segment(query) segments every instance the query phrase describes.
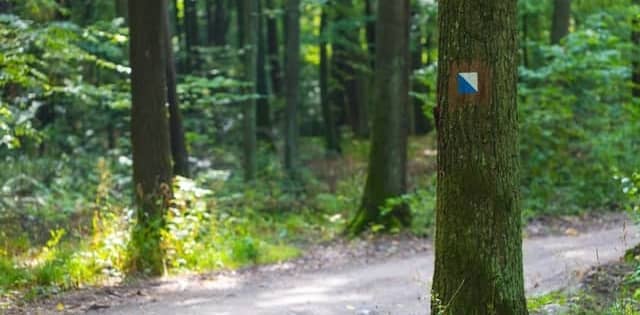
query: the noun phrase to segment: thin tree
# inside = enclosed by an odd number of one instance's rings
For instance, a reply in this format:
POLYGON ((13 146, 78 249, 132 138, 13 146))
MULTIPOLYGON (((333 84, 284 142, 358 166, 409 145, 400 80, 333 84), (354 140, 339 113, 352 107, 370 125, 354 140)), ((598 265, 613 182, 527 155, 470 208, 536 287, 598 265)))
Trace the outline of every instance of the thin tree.
POLYGON ((229 18, 224 0, 206 0, 207 8, 206 7, 207 18, 207 41, 209 45, 218 46, 222 46, 226 45, 226 39, 229 23, 229 18))
POLYGON ((551 44, 559 44, 561 40, 569 34, 570 23, 571 17, 571 0, 554 0, 553 11, 551 34, 551 44))
POLYGON ((174 175, 189 176, 188 154, 186 144, 182 115, 180 108, 179 99, 177 93, 177 87, 176 70, 173 49, 172 38, 169 25, 170 18, 168 10, 163 25, 166 38, 165 43, 166 59, 167 101, 169 105, 169 125, 170 131, 171 151, 174 163, 173 168, 174 175))
POLYGON ((286 105, 285 138, 285 167, 289 174, 290 178, 295 179, 297 174, 298 142, 298 110, 300 99, 299 93, 300 67, 300 0, 287 0, 286 8, 288 32, 287 30, 286 53, 286 105))
POLYGON ((256 91, 260 98, 256 101, 257 111, 257 127, 259 139, 270 144, 271 136, 271 110, 268 95, 269 94, 268 87, 267 58, 267 53, 265 45, 264 22, 264 16, 263 12, 262 1, 258 1, 257 6, 258 15, 256 18, 256 37, 257 42, 256 63, 257 69, 256 76, 256 91))
POLYGON ((407 139, 408 133, 407 118, 409 87, 409 0, 378 1, 376 36, 376 58, 374 100, 374 111, 371 148, 369 158, 368 174, 361 206, 354 219, 348 227, 350 234, 358 234, 373 225, 381 225, 388 229, 410 225, 411 218, 410 211, 406 205, 394 205, 390 211, 382 211, 389 199, 399 197, 406 193, 407 139))
POLYGON ((340 136, 335 117, 335 110, 331 105, 329 97, 329 60, 327 42, 328 42, 327 21, 328 19, 326 9, 324 6, 321 13, 320 26, 319 53, 320 51, 319 79, 321 99, 321 104, 324 126, 324 132, 326 144, 326 151, 328 156, 336 156, 342 153, 340 142, 340 136))
POLYGON ((367 46, 371 68, 375 68, 375 40, 376 36, 375 34, 376 30, 375 25, 376 25, 374 8, 376 0, 365 0, 364 6, 365 8, 365 15, 367 19, 366 26, 366 32, 365 32, 367 40, 367 46))
POLYGON ((438 160, 435 253, 435 271, 433 280, 431 314, 446 314, 526 315, 527 311, 524 291, 519 176, 517 102, 517 0, 460 0, 439 2, 438 106, 436 110, 438 138, 438 160))
POLYGON ((278 25, 278 20, 274 13, 277 8, 275 5, 273 0, 266 0, 267 9, 269 10, 269 14, 267 16, 266 26, 267 38, 267 50, 269 65, 271 84, 271 88, 272 94, 278 97, 282 95, 282 74, 279 48, 278 25))
POLYGON ((137 225, 134 230, 132 241, 134 252, 131 259, 131 265, 134 270, 140 272, 145 271, 158 276, 163 272, 162 262, 163 254, 160 231, 163 225, 165 212, 171 193, 171 180, 172 176, 169 133, 166 104, 166 37, 164 24, 166 20, 167 10, 167 0, 138 0, 129 2, 131 84, 132 96, 131 121, 131 134, 133 161, 133 180, 137 205, 137 225))
MULTIPOLYGON (((255 84, 256 80, 257 40, 256 41, 258 11, 257 13, 257 0, 240 0, 237 2, 238 16, 238 42, 243 55, 243 69, 245 81, 252 83, 249 87, 244 90, 245 94, 253 95, 257 94, 255 84)), ((252 181, 256 178, 257 168, 257 140, 256 133, 257 129, 256 120, 256 102, 253 97, 243 103, 243 165, 245 181, 252 181)))
POLYGON ((123 17, 125 21, 125 23, 128 19, 128 15, 127 4, 128 0, 115 0, 115 4, 116 14, 118 17, 123 17))
MULTIPOLYGON (((633 56, 634 60, 632 62, 632 95, 636 98, 640 98, 640 16, 636 16, 633 20, 632 25, 632 42, 634 46, 633 49, 637 52, 633 56)), ((635 0, 633 2, 636 6, 640 6, 640 0, 635 0)))
POLYGON ((197 0, 184 0, 184 16, 185 38, 186 56, 187 54, 186 63, 186 68, 187 72, 191 72, 194 68, 196 63, 196 57, 195 46, 197 46, 199 42, 198 15, 197 17, 197 0))

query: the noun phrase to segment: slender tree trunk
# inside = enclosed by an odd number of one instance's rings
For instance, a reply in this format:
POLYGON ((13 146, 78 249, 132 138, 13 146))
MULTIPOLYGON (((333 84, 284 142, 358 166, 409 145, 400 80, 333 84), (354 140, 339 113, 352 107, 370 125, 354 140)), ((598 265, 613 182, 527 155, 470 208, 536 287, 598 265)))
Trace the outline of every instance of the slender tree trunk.
POLYGON ((371 146, 367 179, 361 207, 348 228, 351 234, 357 234, 376 224, 382 225, 387 229, 409 226, 411 218, 407 205, 399 205, 384 214, 381 209, 390 198, 397 198, 406 193, 407 141, 407 117, 409 86, 409 0, 396 0, 392 1, 379 1, 377 13, 376 55, 374 111, 371 146))
MULTIPOLYGON (((239 26, 238 37, 241 48, 244 48, 243 60, 245 81, 253 83, 250 88, 245 89, 245 93, 253 95, 257 93, 255 84, 257 75, 256 73, 257 47, 257 20, 258 16, 257 7, 257 0, 238 0, 238 20, 239 26)), ((257 130, 256 121, 256 101, 252 99, 245 102, 243 106, 243 143, 244 159, 243 163, 245 181, 249 182, 255 180, 257 171, 257 143, 256 134, 257 130)))
POLYGON ((551 44, 559 44, 561 40, 569 34, 570 23, 571 15, 571 0, 554 0, 553 15, 552 21, 551 38, 551 44))
POLYGON ((207 44, 215 46, 222 46, 226 45, 226 36, 228 29, 229 20, 224 0, 206 0, 207 6, 207 44))
POLYGON ((165 42, 166 62, 167 101, 169 105, 169 122, 171 150, 174 164, 173 169, 173 174, 188 177, 189 175, 188 155, 183 124, 182 114, 180 109, 179 100, 177 93, 177 88, 176 71, 171 34, 169 26, 169 15, 167 11, 165 22, 163 26, 167 38, 165 42))
POLYGON ((128 20, 128 13, 127 4, 128 0, 115 0, 116 10, 116 15, 119 17, 123 17, 125 21, 126 24, 128 20))
POLYGON ((164 216, 171 194, 171 181, 172 177, 169 132, 166 107, 166 37, 164 25, 167 13, 167 0, 137 0, 129 2, 130 24, 130 54, 132 94, 131 125, 131 133, 133 160, 133 179, 137 204, 137 223, 132 240, 136 251, 131 260, 133 271, 146 272, 156 275, 163 273, 162 254, 160 230, 164 224, 164 216))
MULTIPOLYGON (((357 61, 355 47, 348 47, 359 42, 358 32, 341 28, 335 30, 334 42, 332 44, 332 57, 331 74, 335 83, 332 87, 331 95, 332 103, 336 105, 340 110, 339 124, 346 124, 350 126, 354 134, 360 137, 365 136, 366 130, 360 130, 361 123, 359 114, 363 107, 359 98, 358 73, 353 64, 357 61)), ((334 7, 335 13, 332 21, 337 22, 345 20, 353 13, 353 0, 339 0, 334 7)))
POLYGON ((529 19, 529 15, 525 13, 522 17, 522 52, 523 50, 522 61, 523 65, 525 68, 529 68, 529 52, 528 45, 529 31, 528 25, 529 19))
MULTIPOLYGON (((267 26, 267 46, 270 70, 272 93, 276 96, 282 96, 282 73, 280 63, 280 58, 278 36, 278 21, 275 16, 269 15, 267 18, 266 28, 267 26)), ((276 7, 273 0, 266 0, 268 9, 275 11, 276 7)))
POLYGON ((439 2, 439 33, 438 106, 436 110, 438 137, 438 167, 435 270, 433 284, 431 314, 507 315, 527 315, 524 290, 519 177, 517 102, 517 0, 461 0, 439 2))
MULTIPOLYGON (((632 95, 636 98, 640 98, 640 17, 636 17, 633 21, 632 40, 633 45, 636 52, 633 56, 634 60, 632 62, 632 85, 633 83, 632 91, 632 95)), ((634 4, 637 6, 640 6, 640 0, 634 0, 634 4)))
POLYGON ((191 72, 195 68, 197 56, 196 57, 195 46, 199 45, 198 41, 199 37, 198 27, 197 4, 197 0, 184 0, 184 7, 185 13, 184 17, 185 35, 186 52, 187 56, 186 63, 186 71, 191 72))
POLYGON ((328 38, 327 29, 327 18, 326 8, 323 8, 321 13, 320 30, 320 65, 319 70, 322 114, 323 116, 327 155, 330 156, 340 155, 342 152, 340 144, 340 137, 335 118, 335 111, 330 104, 328 83, 329 77, 329 61, 327 45, 328 38))
POLYGON ((300 0, 287 0, 286 9, 288 30, 287 34, 286 49, 287 62, 286 65, 286 118, 285 135, 285 167, 289 174, 290 178, 297 179, 298 155, 298 110, 300 99, 299 93, 300 69, 300 0))
MULTIPOLYGON (((422 68, 423 64, 422 58, 425 45, 422 44, 423 33, 419 17, 420 12, 416 0, 412 4, 412 19, 411 38, 412 42, 411 49, 411 64, 412 74, 417 70, 422 68)), ((410 97, 411 103, 409 112, 410 122, 410 134, 423 135, 430 131, 428 120, 423 111, 424 102, 420 99, 416 97, 410 97)), ((421 80, 412 76, 411 85, 412 83, 412 90, 418 93, 424 94, 428 93, 428 90, 421 80)))
POLYGON ((375 41, 376 37, 375 33, 376 31, 375 24, 376 26, 375 18, 374 5, 371 3, 379 0, 365 0, 365 14, 368 20, 366 24, 366 31, 367 45, 369 57, 368 56, 372 70, 375 66, 375 41))
POLYGON ((257 4, 257 9, 259 14, 257 18, 257 78, 256 82, 257 94, 261 95, 257 102, 257 117, 258 135, 261 140, 269 142, 271 139, 271 113, 268 95, 268 75, 266 67, 266 55, 264 29, 264 19, 263 14, 262 1, 259 0, 257 4))
MULTIPOLYGON (((173 19, 173 25, 174 33, 177 38, 179 46, 185 45, 184 42, 184 30, 183 19, 180 18, 178 4, 178 0, 172 0, 170 8, 171 15, 173 19)), ((177 68, 178 73, 182 72, 186 69, 185 62, 185 58, 179 58, 176 60, 177 68)))

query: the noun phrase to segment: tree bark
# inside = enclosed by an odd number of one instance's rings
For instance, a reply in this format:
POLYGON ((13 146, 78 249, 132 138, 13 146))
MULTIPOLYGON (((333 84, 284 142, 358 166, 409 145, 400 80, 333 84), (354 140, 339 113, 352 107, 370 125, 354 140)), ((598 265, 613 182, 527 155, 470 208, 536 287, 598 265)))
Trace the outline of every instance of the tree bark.
POLYGON ((171 34, 169 26, 169 15, 167 11, 164 25, 163 25, 166 36, 165 46, 166 56, 166 71, 167 93, 167 101, 169 105, 169 121, 170 135, 171 151, 173 159, 173 172, 177 175, 188 177, 189 175, 188 155, 183 124, 183 120, 177 93, 177 88, 176 71, 171 34))
MULTIPOLYGON (((257 55, 257 20, 258 16, 257 7, 257 0, 238 0, 238 21, 239 25, 238 38, 240 44, 240 48, 244 50, 243 55, 243 61, 245 81, 252 83, 250 87, 245 89, 245 94, 256 95, 256 85, 257 69, 256 65, 257 55)), ((257 171, 257 142, 256 133, 257 129, 256 122, 256 102, 253 98, 243 103, 243 150, 244 156, 243 163, 244 175, 245 181, 249 182, 255 180, 257 171)))
MULTIPOLYGON (((280 58, 278 36, 278 21, 275 16, 268 15, 266 24, 267 30, 267 46, 270 70, 271 84, 271 89, 273 94, 278 97, 282 95, 282 72, 280 64, 280 58)), ((275 10, 276 8, 273 0, 267 0, 267 6, 269 10, 275 10)))
POLYGON ((287 0, 286 9, 288 32, 287 30, 286 53, 287 62, 286 65, 286 118, 285 133, 285 167, 291 179, 297 179, 298 155, 298 110, 300 99, 299 93, 300 67, 300 0, 287 0))
POLYGON ((197 57, 196 55, 195 48, 199 43, 198 21, 197 10, 197 0, 184 0, 184 14, 185 38, 186 52, 187 56, 186 61, 186 71, 191 72, 196 66, 196 61, 197 57))
POLYGON ((332 156, 341 155, 340 137, 338 127, 335 118, 335 110, 331 105, 329 97, 329 88, 328 84, 329 76, 329 61, 327 45, 328 38, 327 29, 327 18, 326 8, 322 8, 320 24, 320 45, 319 49, 320 53, 319 79, 320 83, 321 101, 327 155, 332 156))
POLYGON ((561 40, 569 34, 570 23, 571 15, 571 0, 554 0, 553 15, 552 21, 551 38, 551 44, 559 44, 561 40))
POLYGON ((438 104, 435 111, 438 131, 438 162, 435 252, 435 270, 433 282, 431 310, 432 314, 505 315, 527 315, 523 276, 520 196, 517 104, 517 0, 461 0, 439 2, 438 104), (460 77, 460 73, 477 73, 477 92, 472 92, 460 77))
POLYGON ((381 225, 388 230, 409 225, 411 220, 410 211, 406 205, 397 205, 391 211, 383 213, 381 209, 389 199, 399 197, 406 193, 407 142, 407 118, 409 86, 409 0, 396 0, 392 1, 379 1, 377 10, 376 59, 374 99, 374 113, 371 148, 369 158, 368 174, 361 206, 354 219, 348 227, 350 234, 357 234, 377 224, 381 225))
POLYGON ((130 24, 130 54, 132 94, 131 123, 131 132, 133 163, 133 179, 137 204, 137 223, 132 239, 136 252, 131 259, 133 271, 141 272, 145 271, 159 276, 163 271, 163 251, 160 245, 161 241, 160 230, 164 223, 164 216, 171 194, 171 181, 172 177, 169 132, 166 107, 166 36, 163 25, 166 19, 167 9, 167 0, 137 0, 129 2, 130 24))

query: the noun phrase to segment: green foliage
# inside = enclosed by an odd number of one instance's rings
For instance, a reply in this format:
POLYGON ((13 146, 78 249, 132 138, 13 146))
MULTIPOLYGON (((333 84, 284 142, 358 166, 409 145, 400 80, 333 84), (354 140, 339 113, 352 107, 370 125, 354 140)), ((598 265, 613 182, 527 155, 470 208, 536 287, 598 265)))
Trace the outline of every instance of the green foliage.
POLYGON ((525 207, 534 213, 567 213, 595 209, 610 209, 620 206, 621 194, 613 178, 618 171, 630 173, 639 161, 637 157, 638 144, 636 135, 640 132, 637 122, 638 112, 630 97, 629 79, 631 67, 624 57, 629 54, 629 42, 618 33, 620 17, 614 12, 604 11, 591 15, 580 27, 568 36, 562 46, 540 46, 543 56, 548 62, 537 68, 520 68, 521 81, 520 90, 521 152, 523 169, 523 184, 525 207))

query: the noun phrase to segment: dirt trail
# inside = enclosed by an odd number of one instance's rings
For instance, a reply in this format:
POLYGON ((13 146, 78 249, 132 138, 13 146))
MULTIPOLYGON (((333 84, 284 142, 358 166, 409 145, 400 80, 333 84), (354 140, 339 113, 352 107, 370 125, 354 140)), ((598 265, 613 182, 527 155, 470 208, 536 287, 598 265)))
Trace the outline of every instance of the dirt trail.
MULTIPOLYGON (((362 265, 347 264, 317 271, 305 271, 295 274, 274 272, 254 277, 235 276, 219 277, 214 281, 204 282, 198 286, 186 283, 182 288, 179 283, 164 292, 158 291, 157 295, 130 301, 128 305, 90 312, 90 314, 155 314, 162 315, 185 314, 234 315, 327 315, 344 314, 369 315, 378 314, 421 315, 428 314, 430 280, 433 272, 433 252, 429 250, 415 255, 362 265)), ((524 240, 526 289, 529 296, 558 289, 576 282, 583 271, 590 267, 619 259, 626 249, 640 241, 636 227, 625 228, 621 226, 574 236, 551 236, 524 240)))

